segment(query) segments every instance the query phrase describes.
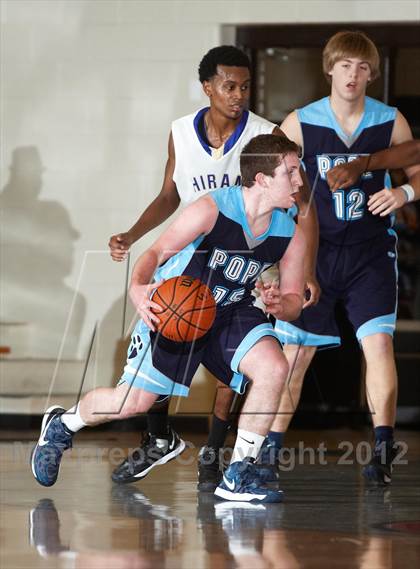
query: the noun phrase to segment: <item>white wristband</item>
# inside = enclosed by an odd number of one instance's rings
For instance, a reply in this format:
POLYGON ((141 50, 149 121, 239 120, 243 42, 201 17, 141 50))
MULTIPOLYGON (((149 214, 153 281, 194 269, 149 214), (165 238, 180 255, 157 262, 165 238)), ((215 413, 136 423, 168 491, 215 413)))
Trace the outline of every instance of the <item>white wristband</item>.
POLYGON ((415 193, 413 187, 409 184, 405 184, 400 186, 406 195, 407 200, 407 203, 413 201, 415 197, 415 193))

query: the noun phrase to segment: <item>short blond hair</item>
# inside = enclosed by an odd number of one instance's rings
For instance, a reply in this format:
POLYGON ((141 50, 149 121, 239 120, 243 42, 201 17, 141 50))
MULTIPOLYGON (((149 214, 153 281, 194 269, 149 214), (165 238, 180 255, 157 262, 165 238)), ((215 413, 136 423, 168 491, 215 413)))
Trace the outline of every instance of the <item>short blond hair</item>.
POLYGON ((378 51, 373 41, 362 32, 358 31, 340 31, 331 37, 328 41, 323 51, 323 72, 329 82, 331 82, 331 78, 329 74, 337 61, 352 57, 358 58, 368 63, 371 71, 371 82, 379 77, 380 73, 379 64, 380 66, 380 59, 378 51))

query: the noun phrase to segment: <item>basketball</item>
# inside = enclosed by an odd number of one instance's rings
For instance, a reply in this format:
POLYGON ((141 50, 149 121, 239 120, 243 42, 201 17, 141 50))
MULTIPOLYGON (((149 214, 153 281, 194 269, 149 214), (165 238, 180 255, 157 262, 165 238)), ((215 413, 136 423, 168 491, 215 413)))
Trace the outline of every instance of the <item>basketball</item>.
POLYGON ((204 336, 213 324, 216 314, 216 306, 214 298, 209 288, 197 278, 182 275, 167 280, 154 292, 152 300, 161 306, 162 312, 155 311, 161 321, 156 329, 166 338, 176 342, 191 342, 204 336))

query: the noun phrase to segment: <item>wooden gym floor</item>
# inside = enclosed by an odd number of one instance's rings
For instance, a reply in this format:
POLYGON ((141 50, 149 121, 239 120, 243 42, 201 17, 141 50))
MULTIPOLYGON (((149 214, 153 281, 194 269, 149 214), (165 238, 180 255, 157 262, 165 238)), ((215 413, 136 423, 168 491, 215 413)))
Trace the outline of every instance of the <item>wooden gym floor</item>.
POLYGON ((34 432, 14 433, 3 431, 0 444, 1 458, 0 565, 3 569, 45 567, 112 569, 169 568, 277 568, 281 569, 338 567, 371 569, 420 567, 420 438, 418 432, 398 431, 398 439, 407 442, 408 450, 402 460, 409 462, 395 468, 392 487, 384 489, 366 487, 362 480, 360 463, 365 460, 366 445, 358 445, 359 440, 368 440, 368 432, 340 431, 290 432, 287 442, 294 450, 284 457, 281 486, 285 493, 285 503, 277 505, 242 505, 216 501, 211 494, 198 495, 196 488, 196 454, 205 437, 182 435, 194 445, 177 460, 156 469, 142 482, 121 486, 114 486, 109 478, 114 464, 119 463, 128 447, 134 447, 138 441, 137 433, 101 433, 85 431, 76 437, 74 449, 63 458, 59 481, 53 488, 43 488, 34 481, 28 463, 31 448, 38 434, 34 432), (324 442, 322 453, 303 449, 309 447, 318 448, 324 442))

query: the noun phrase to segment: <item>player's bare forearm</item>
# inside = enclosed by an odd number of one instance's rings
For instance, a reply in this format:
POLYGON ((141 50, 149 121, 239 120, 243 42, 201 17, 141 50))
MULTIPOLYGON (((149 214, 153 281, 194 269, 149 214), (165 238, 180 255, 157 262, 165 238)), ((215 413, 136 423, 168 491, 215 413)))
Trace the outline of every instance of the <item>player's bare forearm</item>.
POLYGON ((299 316, 303 306, 303 294, 296 292, 289 292, 281 293, 278 281, 274 281, 272 282, 257 282, 256 287, 259 291, 261 299, 265 306, 266 313, 272 315, 279 320, 288 321, 295 320, 299 316))
POLYGON ((402 207, 409 201, 415 201, 420 199, 420 168, 418 170, 411 174, 408 180, 410 187, 410 200, 408 200, 408 196, 403 187, 398 187, 390 189, 386 188, 370 196, 367 204, 370 212, 374 215, 378 215, 381 217, 388 215, 397 209, 402 207))
POLYGON ((263 301, 267 307, 267 312, 274 315, 276 318, 288 321, 296 319, 300 313, 303 307, 305 283, 304 276, 304 259, 306 252, 306 240, 302 230, 297 226, 293 237, 287 249, 279 263, 279 274, 280 280, 278 284, 272 282, 264 292, 263 301))
POLYGON ((175 211, 178 207, 180 202, 180 198, 173 178, 175 165, 175 151, 172 136, 170 132, 168 143, 168 158, 165 166, 165 170, 163 184, 159 194, 146 209, 137 221, 128 232, 134 243, 144 235, 168 219, 175 211))
POLYGON ((175 164, 175 152, 172 137, 170 133, 168 144, 168 158, 166 163, 163 184, 159 194, 151 203, 141 215, 134 225, 126 232, 111 236, 109 243, 110 252, 114 261, 121 261, 125 259, 132 244, 134 243, 144 235, 162 223, 172 215, 179 206, 180 200, 173 177, 175 164))
POLYGON ((150 247, 138 260, 134 267, 130 285, 129 294, 132 302, 137 312, 141 318, 152 331, 155 331, 155 327, 159 322, 159 318, 152 310, 159 312, 161 309, 159 305, 150 299, 154 289, 158 287, 163 282, 152 283, 153 276, 159 263, 159 252, 150 247))
POLYGON ((310 275, 314 275, 316 271, 316 267, 319 238, 319 228, 317 215, 315 206, 312 203, 308 210, 308 214, 305 216, 298 216, 298 224, 302 231, 305 237, 306 249, 304 260, 304 270, 305 276, 310 275))
POLYGON ((340 188, 346 188, 356 184, 361 175, 365 172, 368 171, 404 168, 408 168, 420 163, 420 140, 410 140, 383 150, 370 155, 364 155, 346 164, 339 165, 331 169, 327 174, 327 179, 331 190, 335 191, 340 188))
POLYGON ((144 235, 164 222, 175 212, 178 207, 180 202, 178 194, 174 195, 160 195, 149 205, 136 222, 127 232, 130 237, 132 245, 134 243, 144 235))
POLYGON ((144 253, 138 259, 133 269, 131 283, 131 287, 136 286, 141 286, 150 283, 157 267, 191 243, 200 235, 205 234, 211 230, 217 218, 218 210, 214 200, 209 197, 204 196, 184 209, 181 213, 172 223, 144 253))
POLYGON ((296 320, 299 316, 302 310, 303 305, 303 301, 302 296, 294 293, 288 293, 280 296, 278 306, 279 307, 275 308, 274 303, 271 307, 269 304, 267 311, 268 312, 273 315, 276 319, 288 322, 296 320))
POLYGON ((310 202, 310 193, 308 184, 305 176, 303 176, 304 186, 302 189, 298 204, 299 206, 298 225, 301 229, 304 235, 306 244, 306 251, 304 257, 304 273, 306 288, 309 292, 309 299, 306 304, 307 306, 318 303, 320 292, 320 288, 316 276, 316 268, 319 239, 319 227, 317 213, 314 201, 310 202))
POLYGON ((149 248, 139 257, 134 266, 131 277, 130 288, 149 284, 153 281, 153 276, 160 262, 159 256, 159 252, 153 248, 149 248))
POLYGON ((406 142, 378 152, 371 155, 368 166, 368 170, 407 168, 416 164, 420 164, 420 140, 410 140, 406 142))
POLYGON ((186 208, 162 234, 138 259, 133 269, 130 287, 130 296, 137 311, 149 327, 153 330, 153 322, 156 322, 150 309, 159 309, 158 305, 150 300, 150 295, 153 289, 163 283, 150 284, 157 268, 163 263, 191 243, 200 235, 208 233, 213 227, 217 219, 218 209, 213 199, 204 196, 186 208))
POLYGON ((148 207, 129 231, 111 236, 109 242, 110 254, 114 261, 122 261, 127 258, 128 252, 133 244, 144 235, 162 223, 172 215, 179 205, 179 196, 175 189, 171 194, 160 194, 148 207))
POLYGON ((369 155, 363 155, 347 163, 336 166, 327 172, 327 181, 332 192, 334 192, 339 189, 348 187, 355 184, 366 170, 370 162, 371 156, 369 155))

